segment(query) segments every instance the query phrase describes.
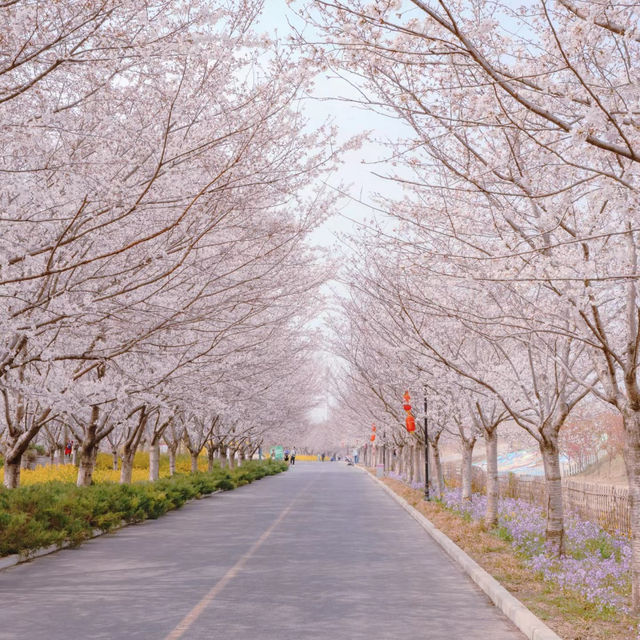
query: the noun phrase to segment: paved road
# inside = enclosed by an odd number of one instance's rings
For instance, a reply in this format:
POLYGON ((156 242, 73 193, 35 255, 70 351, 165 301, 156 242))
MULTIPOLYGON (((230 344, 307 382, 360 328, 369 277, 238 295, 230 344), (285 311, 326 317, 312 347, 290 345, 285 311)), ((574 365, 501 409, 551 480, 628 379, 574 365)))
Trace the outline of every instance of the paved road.
POLYGON ((361 472, 338 463, 300 463, 291 471, 205 500, 193 502, 159 520, 125 528, 120 532, 92 540, 76 550, 67 550, 0 572, 0 639, 36 640, 137 639, 306 640, 523 640, 524 636, 517 631, 400 506, 361 472))

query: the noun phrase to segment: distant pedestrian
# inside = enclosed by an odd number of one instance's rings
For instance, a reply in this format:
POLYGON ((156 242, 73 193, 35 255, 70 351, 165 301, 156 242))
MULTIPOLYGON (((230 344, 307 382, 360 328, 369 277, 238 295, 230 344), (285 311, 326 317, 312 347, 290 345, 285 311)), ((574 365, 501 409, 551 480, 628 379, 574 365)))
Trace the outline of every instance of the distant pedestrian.
POLYGON ((290 453, 291 465, 293 465, 295 464, 296 452, 295 448, 293 448, 290 453))
POLYGON ((325 460, 326 455, 324 452, 321 455, 321 459, 323 463, 325 460))
POLYGON ((288 461, 289 459, 290 453, 288 449, 287 448, 284 452, 284 461, 288 461))
POLYGON ((359 450, 356 448, 354 448, 352 453, 353 455, 353 462, 356 464, 358 464, 359 458, 359 450))
POLYGON ((70 441, 66 443, 65 450, 64 449, 65 456, 70 456, 72 452, 72 444, 70 441))

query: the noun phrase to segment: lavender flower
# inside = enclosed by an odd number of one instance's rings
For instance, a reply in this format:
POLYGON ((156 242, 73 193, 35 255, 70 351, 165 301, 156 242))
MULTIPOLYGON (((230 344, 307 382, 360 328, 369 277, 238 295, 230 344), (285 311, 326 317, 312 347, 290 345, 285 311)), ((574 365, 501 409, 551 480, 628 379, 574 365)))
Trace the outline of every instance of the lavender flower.
MULTIPOLYGON (((582 520, 572 513, 567 514, 565 525, 565 556, 559 558, 549 553, 545 545, 545 515, 542 508, 520 499, 502 498, 499 503, 498 534, 510 542, 514 549, 526 559, 526 564, 541 575, 544 580, 557 586, 580 594, 602 611, 608 610, 629 611, 624 603, 625 595, 630 589, 631 544, 625 536, 609 534, 595 523, 582 520)), ((460 489, 445 490, 443 501, 447 508, 476 520, 482 520, 486 507, 486 496, 475 494, 471 501, 462 501, 460 489)))

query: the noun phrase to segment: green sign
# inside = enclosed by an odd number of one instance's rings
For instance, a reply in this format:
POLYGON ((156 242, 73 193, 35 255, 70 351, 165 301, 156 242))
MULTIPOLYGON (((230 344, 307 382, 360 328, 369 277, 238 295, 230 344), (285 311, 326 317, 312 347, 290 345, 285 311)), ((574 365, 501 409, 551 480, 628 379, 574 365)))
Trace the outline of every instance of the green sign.
POLYGON ((284 458, 284 450, 282 446, 276 446, 271 449, 271 458, 274 459, 279 460, 283 460, 284 458))

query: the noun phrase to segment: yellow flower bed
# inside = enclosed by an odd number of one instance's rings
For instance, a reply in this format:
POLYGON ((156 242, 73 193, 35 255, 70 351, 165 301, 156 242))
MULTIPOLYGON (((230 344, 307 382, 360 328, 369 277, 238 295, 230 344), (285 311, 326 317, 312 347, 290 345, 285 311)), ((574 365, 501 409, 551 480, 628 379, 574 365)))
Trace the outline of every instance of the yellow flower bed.
MULTIPOLYGON (((24 469, 21 471, 20 484, 24 486, 58 481, 68 483, 75 483, 77 479, 77 467, 71 464, 55 465, 40 466, 33 470, 24 469)), ((93 477, 95 483, 118 483, 120 479, 120 469, 113 471, 113 459, 110 454, 99 453, 93 477)), ((148 481, 149 477, 149 457, 147 452, 136 453, 132 475, 132 482, 148 481)), ((181 455, 176 457, 176 473, 191 473, 191 461, 189 456, 181 455)), ((168 456, 162 455, 160 461, 160 477, 169 477, 169 463, 168 456)), ((207 471, 208 463, 206 456, 200 456, 198 460, 198 471, 207 471)))
POLYGON ((70 483, 75 483, 77 476, 77 468, 72 464, 64 464, 66 465, 40 466, 33 470, 23 469, 20 475, 20 484, 24 486, 56 481, 70 483))

